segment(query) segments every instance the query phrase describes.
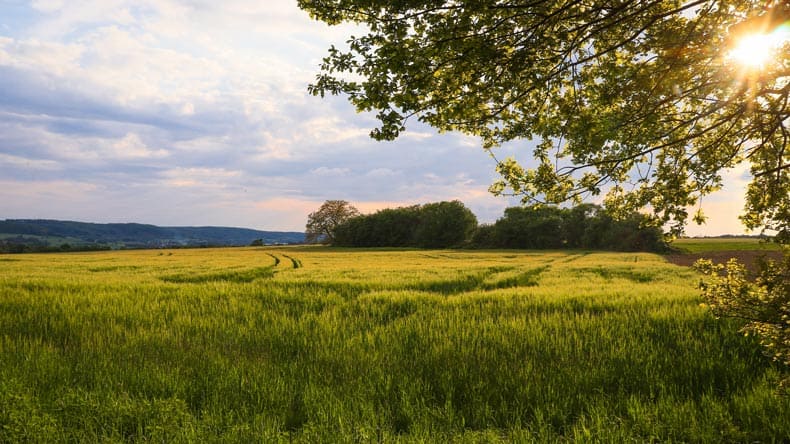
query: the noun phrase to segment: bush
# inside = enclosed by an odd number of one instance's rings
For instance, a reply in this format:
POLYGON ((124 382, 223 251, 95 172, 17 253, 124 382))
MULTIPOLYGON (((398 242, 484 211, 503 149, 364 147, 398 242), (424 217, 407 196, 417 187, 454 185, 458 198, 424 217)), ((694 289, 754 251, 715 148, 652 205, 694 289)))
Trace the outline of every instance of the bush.
MULTIPOLYGON (((746 322, 741 331, 747 334, 756 334, 769 355, 776 361, 784 364, 786 370, 790 365, 790 247, 786 247, 783 261, 763 260, 758 261, 758 269, 756 278, 750 282, 745 266, 732 258, 726 265, 718 264, 714 265, 710 260, 700 260, 694 266, 706 275, 707 279, 700 284, 704 296, 713 313, 718 317, 739 318, 746 322)), ((786 376, 779 386, 787 391, 790 387, 790 376, 786 376)))

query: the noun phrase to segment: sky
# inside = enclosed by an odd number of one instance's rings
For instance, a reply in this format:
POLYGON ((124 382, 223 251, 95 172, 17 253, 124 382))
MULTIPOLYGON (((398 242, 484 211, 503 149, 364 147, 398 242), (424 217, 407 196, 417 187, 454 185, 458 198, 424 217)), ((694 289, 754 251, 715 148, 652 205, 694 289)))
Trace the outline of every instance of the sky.
MULTIPOLYGON (((341 46, 350 34, 362 32, 350 26, 327 27, 297 8, 295 0, 100 0, 42 0, 32 1, 0 0, 0 219, 37 218, 100 222, 132 222, 171 226, 229 226, 282 231, 303 231, 307 216, 328 199, 346 199, 366 214, 382 208, 460 199, 484 222, 494 222, 513 201, 487 193, 488 186, 497 179, 495 164, 475 138, 454 133, 440 133, 415 123, 394 142, 376 142, 367 135, 377 124, 372 115, 357 113, 343 97, 316 98, 306 92, 331 44, 341 46)), ((710 218, 706 225, 688 227, 688 235, 738 234, 744 230, 737 220, 748 175, 742 169, 725 173, 725 189, 705 199, 703 209, 710 218)), ((532 152, 526 141, 502 147, 500 157, 532 152)))

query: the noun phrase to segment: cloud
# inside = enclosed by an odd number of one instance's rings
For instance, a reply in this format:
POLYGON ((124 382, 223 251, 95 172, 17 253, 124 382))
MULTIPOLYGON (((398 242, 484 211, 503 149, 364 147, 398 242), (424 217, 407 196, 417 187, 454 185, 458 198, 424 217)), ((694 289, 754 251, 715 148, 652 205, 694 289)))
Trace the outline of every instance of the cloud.
POLYGON ((62 169, 62 165, 55 161, 51 160, 44 160, 32 159, 10 155, 0 153, 0 168, 20 169, 23 168, 29 170, 57 171, 62 169))
POLYGON ((181 167, 163 171, 160 175, 163 180, 163 185, 175 187, 185 187, 195 189, 216 188, 220 189, 227 188, 230 182, 241 175, 238 171, 232 171, 222 168, 179 168, 181 167))
POLYGON ((376 168, 368 172, 364 175, 371 178, 387 178, 392 177, 398 175, 398 172, 388 168, 376 168))
POLYGON ((311 174, 319 176, 341 176, 350 173, 350 169, 346 168, 330 168, 323 166, 310 170, 311 174))
POLYGON ((111 153, 115 158, 123 160, 134 159, 159 158, 168 157, 168 151, 161 149, 154 150, 148 147, 137 134, 132 133, 128 133, 121 139, 111 144, 112 151, 111 153))

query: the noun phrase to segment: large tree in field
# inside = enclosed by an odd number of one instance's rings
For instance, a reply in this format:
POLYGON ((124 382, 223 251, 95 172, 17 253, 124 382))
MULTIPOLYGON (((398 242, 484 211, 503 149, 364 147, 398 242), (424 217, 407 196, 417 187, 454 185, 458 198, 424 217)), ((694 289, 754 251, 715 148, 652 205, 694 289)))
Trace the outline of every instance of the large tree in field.
MULTIPOLYGON (((331 47, 310 90, 314 95, 344 94, 359 111, 375 111, 381 124, 370 133, 377 140, 394 140, 412 118, 442 130, 477 135, 496 160, 502 179, 491 186, 492 193, 521 195, 524 202, 560 203, 603 194, 605 206, 615 215, 649 207, 657 224, 666 224, 678 234, 689 218, 688 209, 722 186, 721 171, 745 163, 752 174, 741 219, 750 229, 762 229, 782 243, 790 242, 790 108, 790 1, 753 0, 485 0, 463 1, 409 0, 298 0, 299 6, 316 19, 329 23, 357 22, 367 31, 349 38, 347 50, 331 47), (513 159, 497 159, 496 146, 512 141, 531 141, 533 163, 526 167, 513 159)), ((790 295, 782 284, 789 271, 764 270, 766 278, 755 284, 779 298, 785 320, 790 319, 790 295)), ((790 327, 779 325, 786 347, 790 349, 790 327)), ((714 292, 735 301, 739 294, 724 295, 726 284, 714 292)))
POLYGON ((371 132, 374 139, 395 139, 412 118, 439 128, 480 136, 487 150, 508 141, 533 140, 535 167, 526 169, 511 158, 497 161, 503 180, 491 186, 494 193, 514 193, 529 201, 559 203, 605 192, 607 207, 615 211, 649 207, 678 233, 688 218, 688 208, 722 185, 720 171, 748 161, 753 177, 743 218, 749 228, 769 228, 787 235, 790 216, 788 126, 790 52, 781 32, 787 32, 789 3, 760 1, 494 0, 463 1, 299 0, 300 7, 325 23, 356 22, 366 25, 368 33, 350 38, 347 51, 332 46, 310 91, 315 94, 345 94, 359 111, 376 111, 381 125, 371 132), (770 49, 764 60, 749 58, 770 49), (754 48, 737 49, 744 42, 753 42, 754 48), (774 37, 747 38, 757 34, 774 37))
POLYGON ((335 235, 335 229, 345 221, 360 214, 356 208, 348 202, 344 200, 326 200, 317 211, 309 214, 306 228, 305 239, 307 243, 315 243, 320 242, 333 243, 335 235))

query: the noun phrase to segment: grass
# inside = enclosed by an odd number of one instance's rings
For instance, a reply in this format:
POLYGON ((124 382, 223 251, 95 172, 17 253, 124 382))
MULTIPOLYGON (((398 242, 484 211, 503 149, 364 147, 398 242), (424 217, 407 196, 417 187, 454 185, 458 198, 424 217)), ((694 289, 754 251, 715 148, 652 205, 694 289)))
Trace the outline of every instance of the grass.
POLYGON ((359 251, 300 248, 242 248, 23 255, 0 263, 0 442, 626 442, 783 442, 790 438, 790 399, 774 395, 774 384, 780 369, 763 356, 756 342, 739 334, 735 322, 715 320, 701 304, 694 285, 700 278, 691 270, 670 265, 657 255, 571 252, 359 251))
POLYGON ((754 237, 736 237, 732 238, 683 238, 677 239, 672 242, 672 246, 688 253, 700 253, 724 251, 776 251, 781 250, 781 245, 776 243, 767 242, 754 237))

